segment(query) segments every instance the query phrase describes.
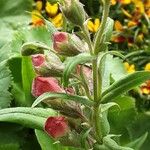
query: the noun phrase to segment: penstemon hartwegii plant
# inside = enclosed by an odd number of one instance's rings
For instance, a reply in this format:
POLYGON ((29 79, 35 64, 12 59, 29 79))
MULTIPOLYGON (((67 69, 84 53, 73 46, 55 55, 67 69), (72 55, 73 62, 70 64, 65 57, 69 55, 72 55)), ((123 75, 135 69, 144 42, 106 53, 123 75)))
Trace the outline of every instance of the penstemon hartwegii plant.
MULTIPOLYGON (((115 141, 113 137, 118 137, 121 135, 115 135, 110 133, 110 129, 111 127, 108 120, 108 111, 112 106, 116 106, 119 108, 118 104, 111 101, 122 94, 139 85, 150 78, 150 72, 145 71, 141 71, 126 75, 111 84, 110 83, 111 72, 106 70, 105 62, 108 55, 112 55, 123 58, 123 55, 116 51, 108 51, 109 41, 111 37, 113 28, 113 20, 109 16, 110 0, 102 0, 103 4, 103 12, 101 25, 93 40, 91 40, 90 34, 87 28, 87 17, 82 4, 77 0, 65 0, 60 3, 62 11, 67 20, 76 26, 80 29, 80 37, 74 33, 60 32, 55 29, 51 24, 45 20, 45 24, 48 30, 50 30, 53 34, 52 39, 53 43, 53 47, 50 47, 42 43, 36 42, 24 43, 22 46, 22 53, 23 57, 30 56, 31 54, 32 61, 36 74, 32 84, 32 95, 36 98, 31 108, 29 107, 9 108, 0 110, 0 121, 3 121, 19 123, 32 128, 44 131, 52 138, 56 141, 58 141, 63 145, 81 149, 110 150, 131 150, 135 148, 140 139, 126 145, 122 146, 115 141), (33 108, 42 102, 51 108, 33 108)), ((41 143, 40 132, 36 130, 36 133, 40 144, 41 143)), ((45 149, 49 145, 45 145, 41 148, 45 149)), ((43 107, 46 105, 41 105, 39 106, 43 107)))

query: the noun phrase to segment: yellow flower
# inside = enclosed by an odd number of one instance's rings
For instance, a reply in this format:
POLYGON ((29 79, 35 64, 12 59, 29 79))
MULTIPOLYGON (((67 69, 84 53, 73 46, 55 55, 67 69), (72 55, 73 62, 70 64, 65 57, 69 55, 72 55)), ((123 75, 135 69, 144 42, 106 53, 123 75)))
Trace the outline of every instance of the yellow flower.
POLYGON ((116 20, 114 24, 114 27, 116 31, 122 31, 123 30, 123 26, 120 21, 116 20))
POLYGON ((150 71, 150 63, 147 63, 144 68, 145 71, 150 71))
POLYGON ((31 14, 32 22, 33 26, 39 26, 44 25, 44 21, 40 18, 41 14, 38 10, 33 10, 31 14))
POLYGON ((59 8, 57 3, 52 4, 48 2, 46 2, 46 6, 45 9, 48 14, 52 17, 56 15, 58 12, 58 10, 59 8))
POLYGON ((39 11, 43 10, 42 9, 42 4, 43 6, 42 1, 37 1, 36 4, 36 9, 39 11))
POLYGON ((131 0, 120 0, 119 2, 124 5, 130 4, 131 2, 131 0))
POLYGON ((54 26, 58 28, 58 27, 62 27, 63 23, 63 17, 62 13, 59 13, 59 14, 52 18, 51 17, 51 21, 54 25, 54 26))
POLYGON ((131 65, 127 62, 124 63, 125 69, 126 69, 128 73, 132 73, 135 72, 135 66, 136 65, 132 64, 131 65))
POLYGON ((118 0, 111 0, 111 4, 114 5, 116 5, 117 1, 118 0))
POLYGON ((145 11, 144 7, 144 3, 140 0, 132 0, 135 5, 136 9, 137 9, 138 13, 143 14, 145 11))
POLYGON ((91 20, 88 21, 87 26, 88 30, 95 33, 96 32, 97 32, 100 25, 100 19, 96 18, 93 23, 91 20))

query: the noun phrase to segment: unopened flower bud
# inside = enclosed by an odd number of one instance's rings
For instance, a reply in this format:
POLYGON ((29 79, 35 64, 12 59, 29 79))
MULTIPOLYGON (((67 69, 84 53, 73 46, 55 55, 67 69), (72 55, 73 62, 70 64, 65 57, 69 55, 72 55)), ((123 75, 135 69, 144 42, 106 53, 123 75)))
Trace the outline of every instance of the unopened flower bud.
POLYGON ((32 62, 34 66, 34 67, 38 67, 42 65, 44 63, 45 59, 45 58, 44 54, 34 54, 36 55, 32 55, 32 62))
POLYGON ((49 117, 46 121, 45 126, 44 128, 47 133, 52 137, 56 139, 57 138, 59 138, 65 136, 68 132, 69 131, 68 122, 65 117, 61 116, 57 117, 49 117))
POLYGON ((61 93, 65 91, 59 86, 58 82, 55 78, 51 77, 41 77, 39 76, 37 77, 33 80, 32 87, 32 95, 35 97, 37 97, 43 94, 43 93, 50 92, 55 92, 59 93, 57 92, 61 93))
POLYGON ((56 77, 58 77, 62 76, 63 71, 64 67, 64 66, 60 59, 54 54, 50 52, 46 55, 40 54, 32 55, 32 62, 35 69, 36 73, 45 77, 51 76, 56 77))
POLYGON ((53 46, 54 48, 59 54, 69 56, 73 56, 77 55, 82 52, 85 52, 87 49, 84 43, 74 34, 70 34, 63 32, 56 32, 55 34, 54 32, 53 39, 53 43, 54 41, 53 46))
POLYGON ((47 46, 42 43, 32 42, 29 42, 25 43, 22 45, 21 52, 23 56, 29 56, 35 54, 43 54, 44 52, 44 50, 49 49, 47 46))
POLYGON ((83 6, 83 4, 78 1, 80 0, 64 0, 64 6, 62 6, 62 10, 66 18, 71 22, 76 25, 81 27, 85 21, 85 16, 86 16, 83 6))

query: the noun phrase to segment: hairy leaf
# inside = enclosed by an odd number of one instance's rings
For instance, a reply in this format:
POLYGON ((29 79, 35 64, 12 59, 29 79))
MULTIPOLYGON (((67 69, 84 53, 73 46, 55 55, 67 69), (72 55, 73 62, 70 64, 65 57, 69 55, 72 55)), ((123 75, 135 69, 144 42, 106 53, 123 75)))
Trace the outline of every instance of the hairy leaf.
POLYGON ((36 99, 32 105, 32 107, 34 107, 40 103, 41 102, 45 100, 54 100, 54 98, 59 98, 63 100, 69 100, 67 101, 71 100, 88 106, 92 106, 94 103, 86 98, 84 97, 79 96, 75 95, 70 95, 63 93, 47 93, 49 92, 45 93, 40 96, 36 99))

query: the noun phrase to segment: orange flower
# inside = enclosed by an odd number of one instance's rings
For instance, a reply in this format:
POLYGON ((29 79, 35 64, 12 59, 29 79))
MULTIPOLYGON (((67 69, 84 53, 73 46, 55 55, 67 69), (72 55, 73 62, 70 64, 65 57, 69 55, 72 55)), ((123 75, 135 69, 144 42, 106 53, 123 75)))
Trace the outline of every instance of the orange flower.
POLYGON ((34 26, 40 26, 44 25, 44 23, 43 19, 40 18, 41 14, 38 10, 33 10, 31 14, 32 20, 33 27, 34 26))
POLYGON ((123 26, 120 21, 116 20, 114 24, 114 27, 116 31, 123 31, 123 26))
POLYGON ((150 80, 146 81, 140 88, 143 95, 144 94, 149 95, 150 93, 150 80))

